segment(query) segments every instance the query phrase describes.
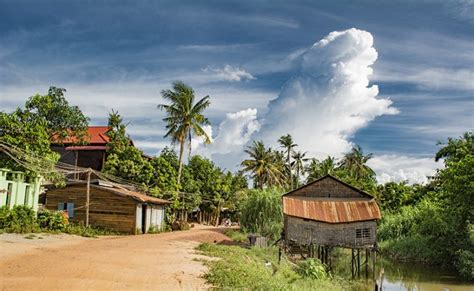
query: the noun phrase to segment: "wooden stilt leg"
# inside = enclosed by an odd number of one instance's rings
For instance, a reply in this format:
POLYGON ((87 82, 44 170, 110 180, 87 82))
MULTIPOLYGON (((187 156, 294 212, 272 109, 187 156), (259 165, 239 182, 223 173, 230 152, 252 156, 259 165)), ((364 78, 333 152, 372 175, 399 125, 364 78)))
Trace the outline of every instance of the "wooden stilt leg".
POLYGON ((351 249, 351 273, 353 280, 355 276, 354 256, 354 249, 351 249))
POLYGON ((368 263, 369 265, 368 258, 369 260, 368 256, 369 258, 368 254, 369 250, 367 249, 365 249, 365 275, 367 280, 368 278, 368 263))
POLYGON ((357 275, 359 279, 360 277, 360 249, 357 249, 357 275))

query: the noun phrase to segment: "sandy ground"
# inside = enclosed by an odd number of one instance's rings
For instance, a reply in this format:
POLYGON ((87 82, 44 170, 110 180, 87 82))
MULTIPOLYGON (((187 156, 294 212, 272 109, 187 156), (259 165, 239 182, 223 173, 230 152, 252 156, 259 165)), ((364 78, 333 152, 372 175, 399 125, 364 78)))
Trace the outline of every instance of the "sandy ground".
POLYGON ((67 235, 39 235, 44 238, 25 239, 26 235, 18 235, 4 234, 0 235, 0 290, 100 290, 125 289, 138 290, 142 289, 165 290, 200 290, 209 288, 200 276, 206 271, 205 267, 194 259, 202 258, 209 259, 196 254, 194 248, 201 242, 219 242, 226 241, 230 239, 222 234, 223 229, 199 226, 187 231, 148 235, 104 237, 93 239, 67 235))

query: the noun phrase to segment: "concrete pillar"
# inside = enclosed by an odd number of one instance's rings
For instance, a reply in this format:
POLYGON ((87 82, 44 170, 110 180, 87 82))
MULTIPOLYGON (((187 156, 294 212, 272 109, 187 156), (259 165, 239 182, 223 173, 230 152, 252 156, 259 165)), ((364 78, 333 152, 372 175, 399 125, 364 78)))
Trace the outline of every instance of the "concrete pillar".
POLYGON ((0 207, 4 206, 6 204, 7 190, 8 189, 7 185, 6 177, 9 170, 7 169, 0 168, 0 207))
POLYGON ((12 208, 13 206, 14 205, 23 205, 24 203, 24 198, 26 185, 24 182, 24 173, 20 171, 12 171, 13 188, 12 191, 14 194, 14 199, 12 199, 12 208))
POLYGON ((42 191, 41 185, 42 181, 42 177, 38 175, 33 179, 31 184, 30 185, 30 196, 32 199, 31 203, 30 201, 29 203, 33 209, 35 211, 39 210, 38 209, 39 196, 42 191))

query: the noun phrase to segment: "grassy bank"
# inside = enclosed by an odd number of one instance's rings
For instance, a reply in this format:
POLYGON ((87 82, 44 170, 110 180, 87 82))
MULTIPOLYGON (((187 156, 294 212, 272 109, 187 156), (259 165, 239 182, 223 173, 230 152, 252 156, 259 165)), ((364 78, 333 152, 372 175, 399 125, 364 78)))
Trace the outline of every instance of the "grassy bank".
POLYGON ((243 288, 247 290, 357 290, 358 286, 353 283, 338 277, 334 277, 324 271, 318 261, 308 261, 300 265, 296 265, 284 258, 280 264, 278 264, 278 250, 276 247, 263 249, 253 248, 246 248, 238 246, 218 245, 205 243, 200 245, 197 249, 204 255, 217 258, 216 260, 207 260, 203 262, 210 269, 205 275, 205 279, 211 284, 216 287, 223 288, 243 288))

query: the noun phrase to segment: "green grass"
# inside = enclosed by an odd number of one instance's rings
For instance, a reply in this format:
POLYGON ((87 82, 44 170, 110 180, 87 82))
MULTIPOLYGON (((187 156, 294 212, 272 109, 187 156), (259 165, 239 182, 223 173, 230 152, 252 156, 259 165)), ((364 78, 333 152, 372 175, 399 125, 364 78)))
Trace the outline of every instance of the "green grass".
POLYGON ((234 241, 240 242, 243 243, 248 241, 247 234, 239 230, 233 229, 229 229, 224 231, 224 234, 230 238, 234 241))
POLYGON ((204 255, 219 258, 216 260, 204 260, 204 264, 209 267, 209 271, 203 276, 209 283, 218 288, 240 289, 251 290, 329 290, 333 291, 338 290, 357 290, 356 286, 346 280, 328 275, 326 279, 316 279, 309 277, 305 277, 301 271, 301 267, 294 264, 284 258, 280 264, 278 262, 278 250, 276 247, 263 249, 255 248, 245 248, 237 246, 230 246, 209 244, 205 243, 200 245, 197 249, 204 255))

